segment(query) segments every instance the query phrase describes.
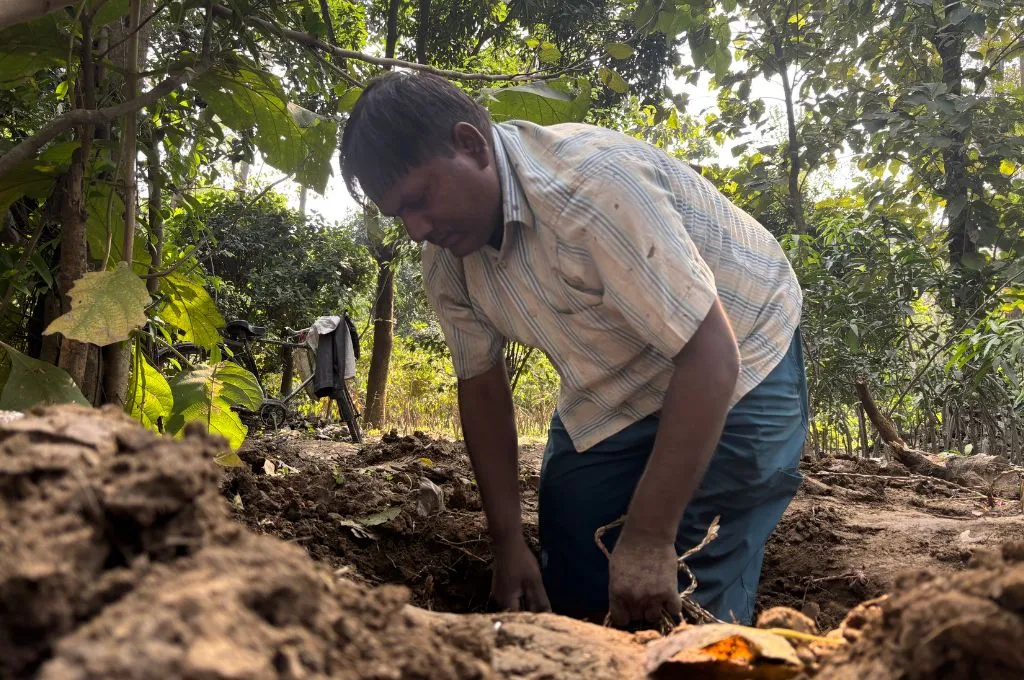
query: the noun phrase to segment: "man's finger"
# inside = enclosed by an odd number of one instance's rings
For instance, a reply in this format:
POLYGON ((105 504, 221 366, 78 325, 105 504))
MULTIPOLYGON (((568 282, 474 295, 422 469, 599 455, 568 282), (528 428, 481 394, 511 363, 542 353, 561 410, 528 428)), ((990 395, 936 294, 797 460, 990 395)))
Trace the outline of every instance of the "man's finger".
POLYGON ((527 606, 531 612, 547 612, 551 611, 551 605, 542 582, 531 581, 527 584, 525 589, 527 596, 527 606))
POLYGON ((621 598, 613 595, 610 599, 610 606, 609 611, 613 624, 618 627, 626 627, 631 621, 632 615, 628 606, 625 601, 621 598))
POLYGON ((659 623, 661 619, 661 615, 663 608, 663 604, 660 598, 649 598, 644 608, 644 620, 648 623, 659 623))
POLYGON ((522 590, 517 588, 509 592, 501 595, 497 599, 499 605, 506 611, 520 611, 521 609, 522 590))

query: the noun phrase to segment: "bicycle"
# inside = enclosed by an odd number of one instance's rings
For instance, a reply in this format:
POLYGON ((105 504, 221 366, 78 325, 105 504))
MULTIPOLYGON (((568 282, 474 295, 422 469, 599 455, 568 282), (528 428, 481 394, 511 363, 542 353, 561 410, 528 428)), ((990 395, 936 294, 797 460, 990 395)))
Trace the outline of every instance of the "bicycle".
MULTIPOLYGON (((288 414, 288 404, 307 388, 314 378, 314 371, 288 394, 276 399, 268 395, 252 351, 253 345, 262 344, 284 347, 305 352, 315 366, 315 356, 312 349, 304 340, 307 329, 296 331, 289 328, 284 329, 289 337, 297 338, 297 342, 267 337, 267 327, 251 325, 247 320, 237 319, 227 323, 221 334, 223 341, 221 345, 222 352, 254 374, 260 387, 262 400, 258 410, 252 410, 239 406, 231 407, 244 419, 261 423, 265 429, 277 430, 284 424, 288 414)), ((195 364, 206 360, 208 355, 204 348, 189 342, 180 342, 162 346, 155 351, 154 364, 160 370, 173 369, 175 363, 195 364)), ((363 440, 358 420, 361 414, 357 412, 347 386, 343 379, 330 396, 338 405, 339 411, 349 430, 351 440, 359 445, 363 440)))

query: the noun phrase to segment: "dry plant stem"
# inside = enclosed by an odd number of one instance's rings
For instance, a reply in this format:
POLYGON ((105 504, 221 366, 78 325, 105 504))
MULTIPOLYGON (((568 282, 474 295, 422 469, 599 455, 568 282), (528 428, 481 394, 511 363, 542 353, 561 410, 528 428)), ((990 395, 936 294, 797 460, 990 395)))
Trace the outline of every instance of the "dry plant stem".
MULTIPOLYGON (((689 579, 689 585, 680 594, 681 603, 683 612, 689 615, 692 620, 698 623, 722 623, 722 621, 706 610, 691 597, 698 585, 696 577, 684 561, 697 553, 718 537, 720 516, 716 516, 710 524, 704 537, 699 544, 685 551, 678 559, 678 569, 685 572, 689 579)), ((625 515, 611 523, 598 528, 594 536, 595 543, 607 559, 611 560, 611 555, 602 540, 604 535, 611 529, 622 526, 626 519, 625 515)), ((610 625, 610 613, 605 616, 604 626, 610 625)))
POLYGON ((813 476, 839 476, 857 478, 886 480, 887 481, 900 481, 898 480, 917 481, 924 480, 938 483, 967 493, 974 497, 988 500, 987 495, 965 486, 943 479, 926 475, 912 474, 905 476, 875 475, 876 474, 853 473, 838 471, 823 471, 813 473, 813 476))

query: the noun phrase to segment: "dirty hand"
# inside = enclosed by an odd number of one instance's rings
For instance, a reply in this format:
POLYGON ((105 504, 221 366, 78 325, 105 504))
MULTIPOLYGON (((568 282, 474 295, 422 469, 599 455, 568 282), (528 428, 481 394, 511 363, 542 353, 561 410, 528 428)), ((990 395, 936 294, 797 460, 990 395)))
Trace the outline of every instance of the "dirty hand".
POLYGON ((681 602, 678 590, 678 560, 673 541, 630 535, 625 530, 616 545, 610 560, 609 600, 611 620, 616 626, 623 627, 633 623, 644 622, 654 624, 662 620, 662 609, 676 621, 681 611, 681 602))
POLYGON ((493 566, 492 597, 501 608, 510 611, 550 611, 551 607, 545 590, 537 560, 521 536, 494 546, 495 557, 493 566))

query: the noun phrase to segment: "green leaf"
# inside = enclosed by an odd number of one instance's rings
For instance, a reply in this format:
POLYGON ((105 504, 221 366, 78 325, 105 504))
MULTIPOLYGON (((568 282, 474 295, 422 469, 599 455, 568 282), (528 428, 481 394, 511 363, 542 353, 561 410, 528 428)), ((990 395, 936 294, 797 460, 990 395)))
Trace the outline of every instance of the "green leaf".
POLYGON ((316 135, 306 136, 289 111, 287 100, 278 77, 266 72, 248 68, 241 68, 234 71, 219 69, 206 73, 195 81, 195 87, 207 102, 209 109, 227 126, 237 131, 256 129, 253 141, 272 166, 287 174, 304 174, 302 182, 322 194, 331 173, 330 156, 321 146, 329 138, 331 154, 336 142, 336 127, 334 127, 335 138, 330 139, 329 130, 322 130, 316 135))
POLYGON ((58 99, 62 99, 66 97, 69 88, 69 84, 67 80, 62 80, 57 86, 55 90, 55 95, 58 99))
POLYGON ((363 89, 359 87, 351 87, 339 93, 338 108, 340 112, 351 112, 362 93, 363 89))
POLYGON ((601 67, 598 71, 598 76, 602 84, 606 87, 621 94, 629 91, 629 84, 615 71, 606 67, 601 67))
POLYGON ((984 38, 986 34, 986 18, 984 14, 978 13, 971 13, 963 22, 963 27, 967 30, 973 33, 979 38, 984 38))
POLYGON ((966 252, 961 257, 961 263, 965 268, 976 271, 983 270, 987 262, 985 256, 980 253, 972 252, 966 252))
POLYGON ((231 451, 218 454, 214 460, 215 463, 224 467, 239 468, 244 466, 243 462, 236 452, 231 451))
MULTIPOLYGON (((214 365, 207 365, 179 376, 171 385, 173 397, 173 412, 167 422, 167 431, 173 434, 180 434, 188 422, 200 422, 211 432, 226 438, 232 450, 236 450, 244 440, 247 430, 231 407, 235 405, 248 406, 253 403, 247 389, 240 386, 241 373, 249 373, 231 362, 224 362, 214 365), (246 403, 236 402, 237 397, 244 399, 246 403)), ((249 374, 248 382, 255 383, 255 377, 249 374)))
POLYGON ((34 359, 25 355, 0 341, 0 409, 7 410, 23 411, 38 405, 72 403, 88 406, 89 403, 68 374, 63 370, 48 363, 34 359))
POLYGON ((605 44, 604 48, 607 54, 614 59, 622 60, 631 57, 635 51, 631 45, 623 42, 613 42, 605 44))
POLYGON ((150 364, 141 347, 141 343, 136 343, 133 369, 125 408, 126 412, 145 426, 156 431, 162 431, 162 426, 172 412, 173 404, 173 395, 171 389, 164 376, 150 364))
POLYGON ((561 52, 553 43, 545 43, 538 52, 538 56, 541 62, 546 63, 557 63, 561 57, 561 52))
POLYGON ((70 36, 66 34, 60 22, 60 13, 54 13, 35 21, 11 27, 0 32, 0 88, 8 88, 44 69, 66 65, 70 36))
POLYGON ((497 89, 490 88, 483 91, 484 103, 496 122, 511 120, 526 120, 542 125, 546 125, 583 120, 589 107, 590 97, 589 83, 583 78, 575 82, 579 90, 577 94, 570 93, 568 84, 555 81, 547 83, 534 83, 497 89))
POLYGON ((177 272, 173 272, 161 280, 160 289, 167 297, 165 304, 160 313, 164 320, 185 332, 185 339, 203 347, 212 350, 220 341, 219 329, 224 327, 225 323, 214 302, 203 286, 177 272))
POLYGON ((67 338, 103 346, 127 340, 132 331, 145 325, 147 320, 145 309, 152 301, 148 293, 145 282, 133 273, 127 263, 119 263, 115 270, 87 273, 73 285, 70 291, 71 310, 53 321, 43 333, 50 334, 59 332, 67 338))
POLYGON ((1007 159, 1002 159, 999 166, 1000 173, 1006 176, 1011 176, 1015 173, 1017 169, 1017 165, 1011 161, 1007 159))
MULTIPOLYGON (((97 262, 103 261, 109 242, 110 250, 108 267, 115 267, 122 257, 124 226, 124 204, 119 194, 109 182, 92 182, 86 202, 86 236, 90 257, 97 262)), ((140 274, 147 270, 151 257, 146 246, 147 236, 139 223, 137 225, 132 254, 133 268, 140 274)))
POLYGON ((632 17, 632 21, 638 30, 646 28, 647 32, 654 32, 653 20, 657 14, 659 5, 655 2, 645 1, 638 6, 632 17))
POLYGON ((262 389, 254 374, 235 363, 229 362, 222 362, 217 372, 217 378, 220 383, 220 396, 232 405, 241 406, 250 410, 258 410, 263 400, 262 389))
MULTIPOLYGON (((105 0, 93 17, 92 25, 94 29, 128 16, 130 0, 105 0)), ((95 1, 91 4, 98 4, 95 1)))

